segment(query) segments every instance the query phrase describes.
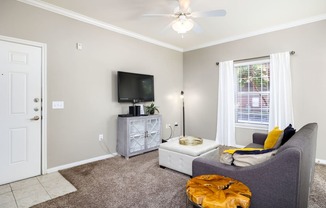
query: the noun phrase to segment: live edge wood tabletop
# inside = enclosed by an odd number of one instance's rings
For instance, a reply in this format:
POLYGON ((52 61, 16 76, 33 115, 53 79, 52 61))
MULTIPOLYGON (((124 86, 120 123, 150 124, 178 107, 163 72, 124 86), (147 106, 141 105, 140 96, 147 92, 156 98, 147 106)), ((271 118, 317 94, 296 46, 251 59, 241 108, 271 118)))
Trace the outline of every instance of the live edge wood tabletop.
POLYGON ((235 180, 231 178, 218 175, 201 175, 191 179, 187 181, 186 191, 188 199, 194 204, 204 208, 226 208, 224 207, 235 208, 240 207, 244 208, 248 208, 250 205, 250 201, 252 194, 250 190, 246 185, 239 181, 235 180))

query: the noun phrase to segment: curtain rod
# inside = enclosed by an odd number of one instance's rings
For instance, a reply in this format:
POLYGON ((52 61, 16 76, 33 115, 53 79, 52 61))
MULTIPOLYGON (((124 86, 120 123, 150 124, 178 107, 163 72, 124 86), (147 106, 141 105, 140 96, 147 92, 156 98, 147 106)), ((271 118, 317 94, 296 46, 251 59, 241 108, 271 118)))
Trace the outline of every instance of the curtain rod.
MULTIPOLYGON (((266 56, 262 56, 258 57, 248 58, 244 59, 234 60, 235 62, 240 61, 245 61, 254 59, 267 58, 271 56, 267 55, 266 56)), ((290 55, 294 55, 295 53, 295 51, 290 51, 290 53, 289 51, 290 55)), ((219 62, 216 62, 216 65, 219 65, 219 62)))

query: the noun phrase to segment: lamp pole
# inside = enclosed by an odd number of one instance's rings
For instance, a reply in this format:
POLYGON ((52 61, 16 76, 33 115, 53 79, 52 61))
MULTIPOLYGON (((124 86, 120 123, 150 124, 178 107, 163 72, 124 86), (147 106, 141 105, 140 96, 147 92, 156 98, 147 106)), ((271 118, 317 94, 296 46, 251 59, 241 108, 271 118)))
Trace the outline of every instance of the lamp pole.
POLYGON ((183 108, 183 136, 185 136, 185 113, 184 98, 184 91, 181 91, 181 95, 183 108))

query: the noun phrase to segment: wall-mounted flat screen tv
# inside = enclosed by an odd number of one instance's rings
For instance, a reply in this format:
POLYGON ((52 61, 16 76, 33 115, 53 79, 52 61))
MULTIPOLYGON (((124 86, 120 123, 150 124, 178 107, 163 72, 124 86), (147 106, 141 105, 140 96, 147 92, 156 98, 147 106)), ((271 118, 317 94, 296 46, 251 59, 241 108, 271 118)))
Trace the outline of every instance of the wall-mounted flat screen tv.
POLYGON ((127 72, 118 71, 117 75, 118 81, 118 102, 131 102, 136 103, 141 102, 154 101, 154 75, 139 74, 127 72))

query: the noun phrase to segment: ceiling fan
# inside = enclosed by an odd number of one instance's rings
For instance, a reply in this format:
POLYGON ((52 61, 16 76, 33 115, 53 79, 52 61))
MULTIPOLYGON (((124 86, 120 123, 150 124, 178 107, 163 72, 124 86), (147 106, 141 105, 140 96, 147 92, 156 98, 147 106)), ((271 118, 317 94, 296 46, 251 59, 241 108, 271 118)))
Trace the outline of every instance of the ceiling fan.
POLYGON ((184 34, 194 28, 195 23, 192 18, 207 17, 221 17, 226 15, 226 11, 222 9, 223 10, 215 10, 196 12, 192 12, 191 8, 190 7, 190 0, 178 0, 179 6, 174 9, 174 13, 172 14, 145 14, 142 16, 152 16, 156 17, 160 16, 165 17, 171 17, 175 19, 168 25, 172 27, 172 29, 181 34, 184 34))

